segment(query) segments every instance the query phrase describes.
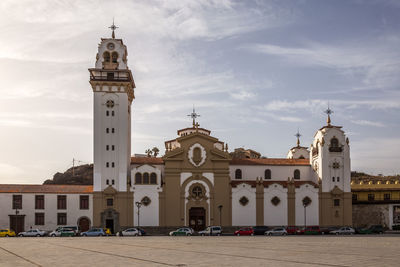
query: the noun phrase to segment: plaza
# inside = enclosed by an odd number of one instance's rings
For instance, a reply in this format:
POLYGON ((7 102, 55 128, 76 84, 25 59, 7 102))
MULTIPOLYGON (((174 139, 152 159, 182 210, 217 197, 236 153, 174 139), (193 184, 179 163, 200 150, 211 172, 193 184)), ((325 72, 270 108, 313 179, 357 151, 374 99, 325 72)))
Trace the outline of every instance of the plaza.
POLYGON ((240 237, 231 236, 213 237, 171 237, 153 236, 137 237, 49 238, 0 238, 0 266, 7 266, 137 266, 398 266, 398 244, 400 239, 397 235, 386 235, 362 236, 297 236, 275 237, 256 236, 240 237))

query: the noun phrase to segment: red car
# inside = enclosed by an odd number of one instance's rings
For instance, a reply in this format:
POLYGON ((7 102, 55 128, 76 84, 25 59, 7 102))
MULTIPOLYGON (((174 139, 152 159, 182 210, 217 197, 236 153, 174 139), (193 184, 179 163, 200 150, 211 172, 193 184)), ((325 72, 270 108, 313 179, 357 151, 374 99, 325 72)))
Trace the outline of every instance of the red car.
POLYGON ((287 225, 286 230, 288 234, 293 234, 291 235, 296 234, 297 234, 298 227, 296 226, 288 226, 287 225))
POLYGON ((245 235, 249 235, 253 236, 254 234, 254 230, 252 228, 248 227, 245 228, 241 228, 233 233, 237 236, 245 235))

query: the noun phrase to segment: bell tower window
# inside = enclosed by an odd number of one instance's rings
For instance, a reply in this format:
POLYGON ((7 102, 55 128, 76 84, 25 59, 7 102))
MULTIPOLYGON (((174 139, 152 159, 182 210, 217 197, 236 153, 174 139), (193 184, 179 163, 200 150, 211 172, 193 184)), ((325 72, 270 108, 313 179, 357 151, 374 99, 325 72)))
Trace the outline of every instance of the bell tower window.
POLYGON ((106 52, 103 53, 104 62, 110 62, 110 53, 106 51, 106 52))
POLYGON ((300 170, 296 169, 294 172, 294 179, 300 179, 300 170))
POLYGON ((113 63, 117 63, 118 55, 118 53, 117 52, 113 52, 112 55, 112 61, 113 63))
POLYGON ((342 148, 339 146, 339 142, 337 138, 335 137, 333 137, 330 141, 329 151, 332 152, 342 152, 342 148))
POLYGON ((241 169, 236 169, 235 174, 235 179, 242 179, 242 173, 241 169))

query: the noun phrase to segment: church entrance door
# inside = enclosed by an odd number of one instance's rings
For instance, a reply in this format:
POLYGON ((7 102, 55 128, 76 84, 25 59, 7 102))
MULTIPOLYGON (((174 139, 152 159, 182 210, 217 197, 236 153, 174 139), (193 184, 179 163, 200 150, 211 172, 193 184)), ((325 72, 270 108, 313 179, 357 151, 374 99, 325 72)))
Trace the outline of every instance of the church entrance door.
POLYGON ((111 233, 114 234, 114 219, 106 219, 106 228, 110 229, 111 233))
POLYGON ((200 231, 205 229, 206 223, 206 218, 205 213, 206 215, 205 209, 200 207, 194 207, 189 210, 189 227, 193 228, 196 231, 200 231))
POLYGON ((90 220, 88 218, 84 217, 82 217, 81 219, 80 217, 78 224, 81 232, 84 232, 89 230, 90 228, 90 220))
POLYGON ((19 232, 23 232, 25 228, 25 215, 9 215, 10 223, 10 229, 14 230, 17 235, 19 232))

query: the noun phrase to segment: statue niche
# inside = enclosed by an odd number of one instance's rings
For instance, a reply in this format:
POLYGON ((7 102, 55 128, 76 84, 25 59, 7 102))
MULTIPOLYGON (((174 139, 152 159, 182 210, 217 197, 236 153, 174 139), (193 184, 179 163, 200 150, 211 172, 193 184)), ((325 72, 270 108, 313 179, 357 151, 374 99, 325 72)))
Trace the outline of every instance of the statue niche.
POLYGON ((199 164, 202 160, 201 149, 199 147, 195 147, 193 151, 193 159, 192 157, 193 162, 197 165, 199 165, 199 164))

